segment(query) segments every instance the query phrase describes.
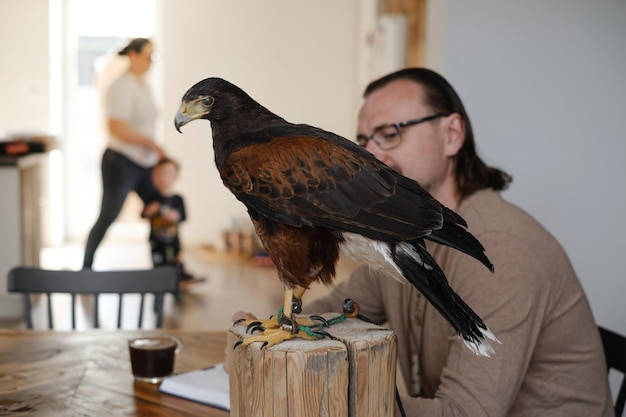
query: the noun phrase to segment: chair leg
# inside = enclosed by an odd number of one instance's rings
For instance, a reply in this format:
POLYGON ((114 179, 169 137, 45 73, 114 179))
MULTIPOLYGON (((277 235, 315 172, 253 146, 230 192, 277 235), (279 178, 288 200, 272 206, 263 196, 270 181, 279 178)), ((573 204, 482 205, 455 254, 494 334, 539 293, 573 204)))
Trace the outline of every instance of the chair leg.
POLYGON ((32 312, 32 308, 30 300, 30 294, 28 293, 23 293, 24 301, 25 312, 24 312, 26 320, 26 325, 28 329, 33 329, 32 312))
POLYGON ((161 328, 162 326, 163 312, 163 304, 164 294, 162 293, 155 293, 156 311, 156 328, 161 328))
POLYGON ((72 326, 72 330, 76 330, 76 294, 72 292, 71 297, 71 314, 72 326))
POLYGON ((144 302, 145 298, 145 293, 141 293, 140 296, 139 316, 138 319, 138 329, 140 329, 142 328, 143 318, 144 302))
POLYGON ((52 330, 54 326, 53 327, 52 307, 52 297, 51 299, 52 294, 50 293, 46 293, 47 297, 47 301, 48 319, 48 325, 50 330, 52 330))
POLYGON ((99 294, 94 294, 94 307, 93 316, 94 328, 99 328, 99 313, 98 315, 99 309, 99 294))
POLYGON ((121 327, 122 316, 123 306, 123 298, 122 294, 118 294, 118 311, 117 328, 120 329, 121 327))

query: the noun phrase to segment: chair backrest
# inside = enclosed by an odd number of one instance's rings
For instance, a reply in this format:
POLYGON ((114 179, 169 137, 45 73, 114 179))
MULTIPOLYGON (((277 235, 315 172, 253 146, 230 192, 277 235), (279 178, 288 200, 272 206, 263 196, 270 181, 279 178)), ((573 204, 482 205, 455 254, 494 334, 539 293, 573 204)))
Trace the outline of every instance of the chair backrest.
POLYGON ((620 417, 623 412, 626 400, 626 337, 605 328, 598 326, 602 341, 608 369, 614 368, 624 374, 618 393, 618 395, 614 405, 616 417, 620 417))
POLYGON ((122 295, 132 293, 140 294, 138 329, 143 326, 144 299, 146 294, 154 294, 156 321, 156 328, 162 327, 163 315, 163 300, 166 293, 174 293, 178 291, 178 273, 174 267, 165 266, 147 270, 101 271, 86 270, 50 270, 28 267, 16 267, 9 271, 8 280, 8 292, 23 292, 27 327, 32 330, 33 326, 30 298, 30 294, 46 294, 48 299, 47 305, 48 325, 49 329, 54 329, 54 324, 52 314, 52 301, 51 294, 56 293, 64 293, 71 294, 71 303, 72 329, 76 329, 76 314, 75 307, 77 294, 92 294, 94 298, 93 322, 95 328, 99 328, 98 299, 99 294, 111 293, 119 295, 118 308, 117 327, 121 328, 122 314, 122 295))

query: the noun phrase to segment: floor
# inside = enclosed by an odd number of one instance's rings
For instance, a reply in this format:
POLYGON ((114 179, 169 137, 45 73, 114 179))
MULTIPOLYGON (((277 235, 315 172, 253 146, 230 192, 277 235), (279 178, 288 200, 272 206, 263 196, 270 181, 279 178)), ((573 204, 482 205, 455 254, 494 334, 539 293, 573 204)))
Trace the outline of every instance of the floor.
MULTIPOLYGON (((165 301, 164 328, 212 329, 226 329, 230 327, 233 313, 239 310, 250 311, 263 318, 275 314, 282 303, 282 288, 273 267, 257 266, 246 257, 240 255, 219 253, 209 249, 193 248, 184 253, 186 270, 195 276, 207 278, 204 282, 187 285, 178 297, 168 296, 165 301)), ((104 240, 96 255, 94 269, 135 269, 150 268, 151 264, 147 242, 129 238, 104 240)), ((79 269, 82 263, 83 247, 79 244, 70 244, 44 249, 41 254, 41 263, 43 267, 54 269, 79 269)), ((69 296, 53 295, 53 309, 56 329, 71 329, 69 296)), ((118 300, 116 295, 105 295, 100 298, 100 320, 102 328, 114 328, 116 323, 118 300)), ((78 329, 91 327, 92 299, 82 296, 77 303, 77 325, 78 329)), ((35 328, 45 328, 46 299, 35 300, 34 314, 35 328)), ((347 277, 356 264, 348 260, 340 260, 336 282, 347 277)), ((138 310, 139 296, 127 295, 124 299, 124 308, 129 312, 138 310)), ((315 283, 303 299, 312 299, 327 292, 328 288, 315 283)), ((154 316, 149 299, 145 304, 144 313, 147 320, 147 328, 154 327, 154 316)), ((122 328, 135 328, 138 314, 125 313, 122 328)), ((10 327, 23 327, 23 323, 17 323, 10 327)))

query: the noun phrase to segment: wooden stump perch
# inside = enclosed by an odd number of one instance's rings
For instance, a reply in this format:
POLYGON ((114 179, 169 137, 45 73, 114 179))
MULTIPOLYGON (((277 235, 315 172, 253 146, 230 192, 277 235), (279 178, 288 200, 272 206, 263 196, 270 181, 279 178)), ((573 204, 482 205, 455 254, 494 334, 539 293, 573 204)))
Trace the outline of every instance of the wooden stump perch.
MULTIPOLYGON (((357 417, 366 416, 391 417, 395 415, 395 384, 397 344, 395 336, 392 331, 355 319, 349 319, 324 330, 339 340, 333 341, 328 338, 312 341, 297 339, 281 343, 268 349, 261 350, 261 343, 254 343, 247 347, 238 347, 229 356, 231 417, 318 417, 357 417)), ((237 325, 229 329, 228 346, 245 336, 245 326, 237 325)), ((337 315, 325 314, 326 319, 337 315)))

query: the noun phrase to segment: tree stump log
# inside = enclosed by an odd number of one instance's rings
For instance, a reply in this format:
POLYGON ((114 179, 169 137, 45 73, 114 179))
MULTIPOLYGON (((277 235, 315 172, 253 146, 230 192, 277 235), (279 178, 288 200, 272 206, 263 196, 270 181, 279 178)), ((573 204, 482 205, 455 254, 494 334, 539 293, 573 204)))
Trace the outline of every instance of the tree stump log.
MULTIPOLYGON (((246 347, 239 346, 229 355, 231 417, 346 417, 359 417, 366 416, 391 417, 395 415, 395 393, 397 342, 393 332, 376 325, 356 319, 349 319, 324 329, 338 340, 332 340, 328 338, 312 341, 297 339, 287 341, 266 349, 261 349, 261 343, 253 343, 246 347)), ((228 336, 228 347, 245 336, 245 326, 235 325, 230 330, 228 336)), ((324 314, 327 319, 337 314, 324 314)))

